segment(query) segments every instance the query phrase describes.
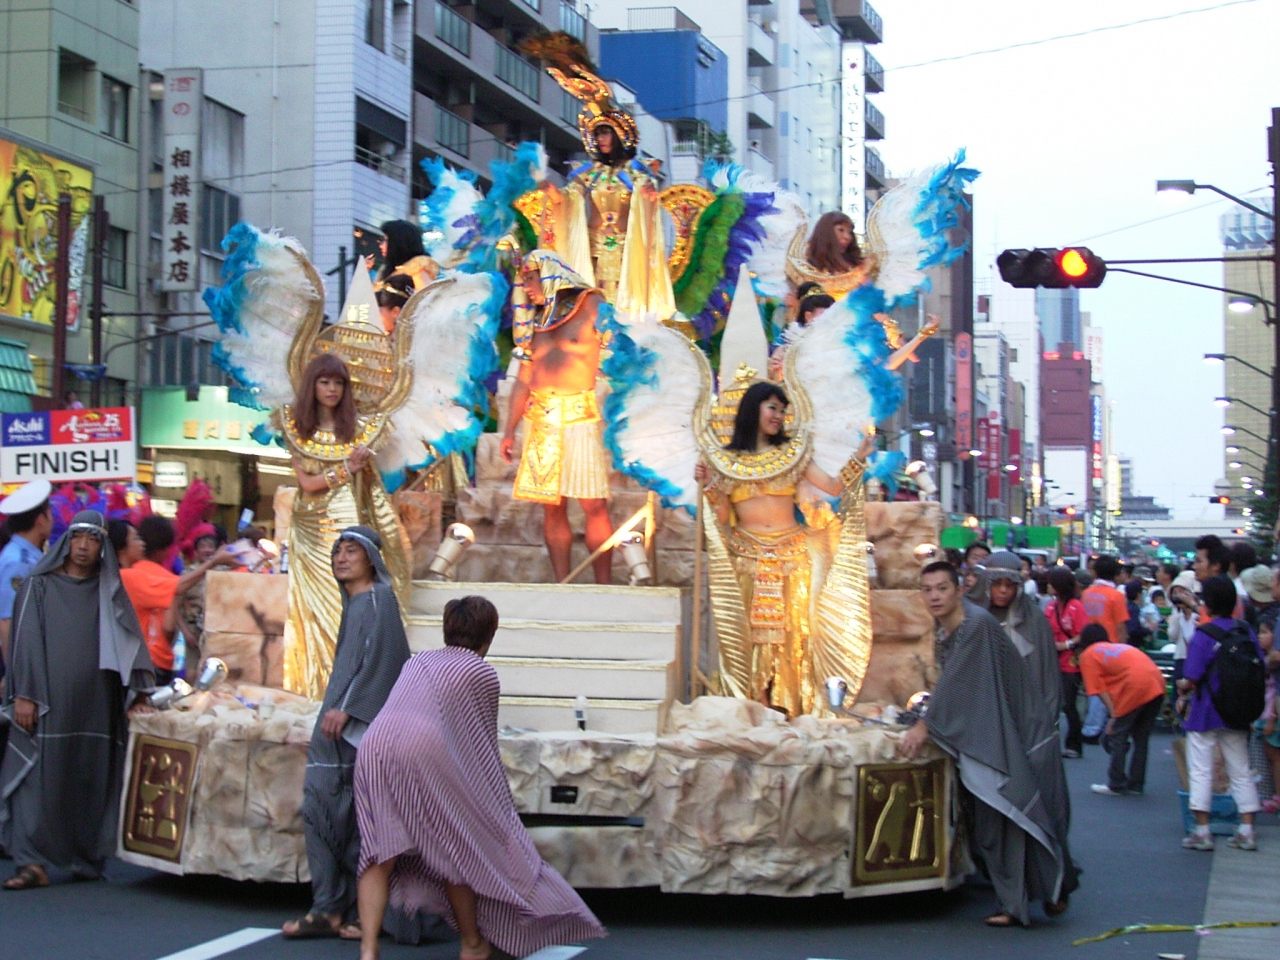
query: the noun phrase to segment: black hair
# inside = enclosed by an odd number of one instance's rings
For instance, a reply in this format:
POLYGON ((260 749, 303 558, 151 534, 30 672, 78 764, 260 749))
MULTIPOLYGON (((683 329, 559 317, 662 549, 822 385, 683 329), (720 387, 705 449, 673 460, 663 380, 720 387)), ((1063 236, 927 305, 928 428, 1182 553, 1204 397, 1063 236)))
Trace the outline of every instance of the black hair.
POLYGON ((1251 542, 1245 541, 1236 541, 1229 548, 1230 565, 1234 567, 1237 576, 1245 570, 1258 564, 1258 557, 1257 550, 1251 542))
POLYGON ((449 600, 445 606, 443 614, 443 625, 444 641, 447 646, 458 646, 477 651, 492 641, 499 624, 499 614, 493 603, 483 596, 470 595, 449 600))
POLYGON ((835 304, 834 298, 822 292, 806 295, 800 302, 797 311, 797 321, 802 325, 807 324, 806 314, 815 310, 828 308, 835 304))
POLYGON ((127 521, 120 519, 110 519, 107 523, 108 538, 118 555, 124 551, 128 541, 128 535, 132 525, 127 521))
POLYGON ((1116 557, 1106 554, 1101 554, 1094 561, 1093 565, 1095 573, 1098 579, 1114 582, 1121 568, 1120 564, 1116 557))
POLYGON ((403 307, 415 292, 414 278, 406 274, 401 273, 392 275, 386 279, 375 293, 375 298, 379 307, 403 307))
POLYGON ((1065 601, 1075 598, 1077 583, 1070 569, 1065 566, 1055 566, 1048 569, 1046 576, 1049 586, 1059 598, 1065 601))
POLYGON ((1075 651, 1077 656, 1094 643, 1104 643, 1111 642, 1110 636, 1103 625, 1096 623, 1090 623, 1085 626, 1077 638, 1075 644, 1075 651))
POLYGON ((1155 597, 1158 595, 1164 599, 1166 596, 1165 591, 1158 586, 1153 588, 1148 595, 1148 599, 1153 602, 1155 597))
POLYGON ((819 282, 813 281, 805 281, 796 288, 795 295, 797 303, 802 302, 805 298, 814 293, 826 293, 819 282))
POLYGON ((964 561, 968 563, 971 552, 977 549, 982 549, 986 551, 989 556, 992 552, 992 548, 985 541, 977 540, 967 546, 964 552, 964 561))
MULTIPOLYGON (((732 438, 724 449, 739 452, 756 452, 759 436, 760 407, 768 400, 777 399, 785 406, 790 403, 785 392, 777 383, 763 381, 752 384, 746 391, 740 400, 735 418, 732 438)), ((788 439, 784 429, 766 439, 773 445, 783 445, 788 439)))
POLYGON ((1205 552, 1207 562, 1218 567, 1220 573, 1226 573, 1230 564, 1230 553, 1221 539, 1217 535, 1209 534, 1196 539, 1194 546, 1195 550, 1205 552))
POLYGON ((11 533, 18 534, 29 532, 35 525, 39 518, 50 510, 49 500, 47 498, 44 502, 24 512, 11 515, 6 522, 11 533))
POLYGON ((167 518, 157 515, 150 515, 141 520, 138 527, 138 531, 144 543, 146 555, 150 558, 167 550, 171 547, 175 539, 175 533, 173 525, 167 518))
POLYGON ((1238 597, 1235 585, 1229 577, 1222 575, 1217 575, 1207 579, 1202 585, 1202 599, 1209 614, 1213 617, 1232 617, 1238 597))
POLYGON ((387 243, 387 252, 380 278, 385 280, 400 266, 417 256, 425 256, 426 252, 423 244, 421 228, 410 221, 398 219, 383 222, 379 228, 387 243))
POLYGON ((1094 575, 1084 568, 1074 571, 1073 576, 1079 585, 1083 588, 1087 588, 1093 583, 1095 579, 1094 575))
POLYGON ((1137 581, 1131 581, 1124 585, 1124 592, 1128 601, 1136 603, 1142 594, 1143 588, 1141 582, 1137 581))
POLYGON ((637 155, 634 147, 629 148, 624 146, 621 136, 613 125, 602 120, 592 125, 591 132, 592 140, 594 145, 596 132, 602 127, 608 128, 613 135, 614 143, 614 149, 607 154, 600 152, 598 146, 595 147, 601 161, 612 166, 622 166, 637 155))
POLYGON ((1173 580, 1182 572, 1183 568, 1176 564, 1170 563, 1161 564, 1162 571, 1173 580))
POLYGON ((955 566, 949 562, 944 560, 938 560, 930 563, 923 568, 921 572, 921 578, 925 575, 939 572, 943 572, 947 573, 953 584, 959 587, 960 583, 960 578, 959 573, 955 566))
POLYGON ((957 569, 963 564, 963 558, 961 553, 958 548, 950 547, 945 548, 946 561, 957 569))

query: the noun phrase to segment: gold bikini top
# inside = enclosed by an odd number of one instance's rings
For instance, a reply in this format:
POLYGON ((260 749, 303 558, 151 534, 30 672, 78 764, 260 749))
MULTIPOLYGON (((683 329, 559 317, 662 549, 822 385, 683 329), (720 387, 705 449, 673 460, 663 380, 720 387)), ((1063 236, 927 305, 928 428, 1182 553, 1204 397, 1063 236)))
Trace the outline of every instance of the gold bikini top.
POLYGON ((758 482, 733 482, 729 488, 729 503, 736 504, 760 496, 795 496, 797 487, 793 476, 789 473, 781 476, 758 482))

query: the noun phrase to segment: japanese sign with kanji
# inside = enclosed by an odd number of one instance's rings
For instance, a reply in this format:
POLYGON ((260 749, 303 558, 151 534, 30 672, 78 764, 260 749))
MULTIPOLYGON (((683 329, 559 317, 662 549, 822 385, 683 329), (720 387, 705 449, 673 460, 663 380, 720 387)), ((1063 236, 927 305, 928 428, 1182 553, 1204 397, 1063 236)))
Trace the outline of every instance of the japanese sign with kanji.
POLYGON ((163 104, 164 161, 162 191, 163 240, 161 285, 164 291, 193 291, 199 288, 199 258, 198 225, 200 174, 200 138, 203 101, 201 69, 166 69, 164 76, 165 90, 163 104))
POLYGON ((133 407, 121 407, 6 414, 0 420, 0 479, 6 484, 24 483, 36 479, 45 479, 53 483, 73 481, 132 480, 137 473, 133 407))

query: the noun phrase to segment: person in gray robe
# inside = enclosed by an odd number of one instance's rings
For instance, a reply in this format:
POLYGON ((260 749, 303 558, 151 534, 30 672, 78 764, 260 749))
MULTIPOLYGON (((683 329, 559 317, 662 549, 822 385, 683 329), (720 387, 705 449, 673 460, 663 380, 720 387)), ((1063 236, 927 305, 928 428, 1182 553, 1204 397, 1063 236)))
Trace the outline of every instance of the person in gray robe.
POLYGON ((333 572, 342 588, 343 609, 330 679, 308 750, 302 810, 314 905, 305 916, 285 924, 282 932, 289 938, 336 936, 359 940, 361 930, 355 921, 360 843, 354 800, 354 768, 360 739, 385 702, 411 653, 390 576, 380 552, 382 545, 378 534, 368 527, 356 526, 343 530, 333 547, 333 572))
MULTIPOLYGON (((899 751, 910 759, 928 738, 956 759, 974 855, 991 880, 1003 909, 985 920, 991 926, 1028 925, 1030 903, 1039 899, 1050 917, 1065 912, 1069 895, 1078 887, 1078 871, 1071 859, 1066 839, 1070 817, 1069 797, 1057 739, 1057 687, 1041 660, 1049 660, 1054 647, 1046 625, 1043 637, 1025 604, 1010 602, 1002 611, 1007 627, 984 609, 961 596, 958 574, 948 563, 930 563, 921 574, 922 596, 938 624, 939 677, 924 717, 900 739, 899 751), (1012 629, 1020 638, 1014 641, 1005 629, 1012 629)), ((990 577, 993 557, 985 564, 990 577)), ((1000 566, 996 579, 1006 579, 1000 566)))
POLYGON ((50 868, 68 870, 80 878, 99 878, 117 843, 117 822, 127 743, 127 716, 150 709, 148 695, 155 687, 154 671, 133 607, 120 580, 116 554, 107 536, 105 517, 97 511, 81 511, 57 543, 32 570, 16 598, 11 641, 12 673, 0 710, 11 722, 9 741, 0 768, 0 837, 19 869, 3 886, 9 891, 47 886, 50 868))

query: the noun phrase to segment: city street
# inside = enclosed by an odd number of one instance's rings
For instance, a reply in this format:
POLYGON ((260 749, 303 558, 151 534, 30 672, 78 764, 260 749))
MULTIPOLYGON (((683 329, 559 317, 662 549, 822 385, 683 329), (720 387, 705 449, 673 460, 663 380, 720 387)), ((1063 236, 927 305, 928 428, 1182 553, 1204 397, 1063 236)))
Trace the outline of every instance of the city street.
MULTIPOLYGON (((1088 785, 1104 777, 1105 757, 1100 747, 1089 747, 1085 760, 1066 763, 1073 796, 1072 850, 1085 871, 1068 915, 1055 922, 1038 921, 1031 930, 991 930, 980 921, 996 908, 989 890, 971 884, 945 895, 920 894, 846 901, 831 897, 791 901, 744 897, 670 896, 651 890, 588 893, 586 899, 611 931, 609 939, 589 944, 583 960, 636 960, 665 957, 747 960, 847 960, 894 955, 964 958, 1077 957, 1081 960, 1155 956, 1166 951, 1195 957, 1198 943, 1223 943, 1186 933, 1141 935, 1073 948, 1070 941, 1133 923, 1196 923, 1204 920, 1211 870, 1262 856, 1273 863, 1280 836, 1275 817, 1263 816, 1259 856, 1228 850, 1222 837, 1213 856, 1181 851, 1176 776, 1167 734, 1153 739, 1147 796, 1115 799, 1090 794, 1088 785)), ((329 940, 289 943, 274 935, 227 953, 182 951, 249 928, 274 928, 307 908, 309 891, 298 886, 241 884, 215 878, 174 878, 112 861, 106 884, 64 884, 32 893, 0 893, 0 957, 4 960, 207 960, 218 955, 234 960, 355 958, 356 945, 329 940)), ((456 942, 405 948, 384 940, 383 956, 390 960, 443 960, 457 956, 456 942)))

